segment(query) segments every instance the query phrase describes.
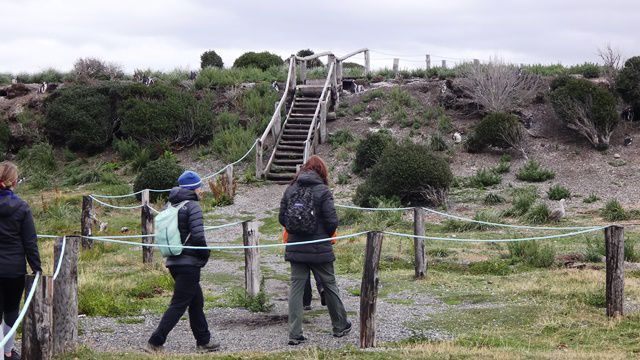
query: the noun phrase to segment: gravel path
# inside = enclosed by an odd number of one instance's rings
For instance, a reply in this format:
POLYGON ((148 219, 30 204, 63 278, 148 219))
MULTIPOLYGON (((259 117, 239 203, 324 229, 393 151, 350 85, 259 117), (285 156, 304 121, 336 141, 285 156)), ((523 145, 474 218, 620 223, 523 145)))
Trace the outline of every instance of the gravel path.
MULTIPOLYGON (((274 307, 269 313, 253 313, 244 309, 226 307, 205 309, 211 332, 216 340, 221 341, 224 352, 288 350, 287 341, 287 302, 288 282, 272 278, 266 281, 266 290, 274 307)), ((82 343, 97 351, 106 352, 137 352, 146 341, 160 320, 160 315, 147 314, 139 317, 121 318, 85 317, 80 319, 81 334, 80 339, 82 343)), ((354 326, 351 334, 339 339, 332 337, 330 319, 326 308, 321 306, 317 298, 312 302, 313 309, 305 314, 304 334, 311 339, 305 346, 327 348, 337 348, 349 345, 358 346, 359 322, 359 297, 350 294, 350 290, 359 288, 361 282, 356 278, 338 277, 337 282, 350 319, 354 326)), ((415 335, 406 325, 413 321, 426 319, 431 315, 439 312, 449 307, 434 298, 420 295, 419 306, 398 304, 393 300, 413 298, 409 292, 389 297, 390 301, 379 299, 377 316, 378 326, 377 339, 382 342, 403 340, 415 335)), ((249 186, 245 185, 239 188, 234 204, 215 210, 215 218, 230 221, 244 217, 262 219, 272 216, 286 186, 275 185, 249 186)), ((203 270, 203 286, 205 293, 218 295, 228 290, 229 284, 217 284, 207 278, 221 274, 232 275, 239 286, 243 281, 243 256, 239 253, 236 260, 231 256, 217 256, 212 252, 212 258, 203 270)), ((170 335, 166 345, 166 351, 174 353, 189 353, 194 351, 195 345, 186 314, 170 335)), ((263 269, 278 274, 280 279, 289 274, 289 267, 280 253, 262 252, 261 262, 263 269)), ((235 226, 209 235, 211 243, 222 243, 236 240, 241 234, 235 226)), ((448 334, 432 333, 418 335, 438 339, 449 338, 448 334)))

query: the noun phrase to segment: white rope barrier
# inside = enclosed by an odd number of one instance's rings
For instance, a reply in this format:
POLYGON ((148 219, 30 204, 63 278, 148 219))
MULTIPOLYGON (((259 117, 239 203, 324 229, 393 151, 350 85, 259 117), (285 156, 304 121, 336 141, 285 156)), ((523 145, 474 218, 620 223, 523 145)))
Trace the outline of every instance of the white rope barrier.
POLYGON ((32 300, 38 285, 38 283, 41 277, 41 273, 37 273, 33 282, 29 293, 26 299, 22 309, 16 321, 7 334, 4 334, 4 337, 2 341, 0 341, 0 349, 4 349, 4 346, 15 333, 22 322, 24 318, 32 300))

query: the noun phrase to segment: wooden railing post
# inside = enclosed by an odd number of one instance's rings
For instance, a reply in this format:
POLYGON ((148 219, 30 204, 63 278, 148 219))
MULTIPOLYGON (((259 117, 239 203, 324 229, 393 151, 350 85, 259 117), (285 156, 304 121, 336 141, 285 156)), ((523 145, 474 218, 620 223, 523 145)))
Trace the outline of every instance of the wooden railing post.
POLYGON ((606 274, 606 315, 609 317, 618 317, 624 314, 623 308, 624 296, 624 229, 622 226, 610 226, 605 229, 606 274))
POLYGON ((447 68, 446 60, 443 59, 442 62, 442 68, 445 69, 447 68))
POLYGON ((366 251, 360 296, 360 348, 376 347, 376 342, 375 336, 376 328, 375 318, 379 280, 378 273, 383 237, 382 232, 369 232, 367 236, 366 251))
POLYGON ((327 140, 327 123, 326 125, 327 119, 327 101, 321 101, 320 106, 320 142, 324 144, 327 140))
POLYGON ((337 60, 336 63, 336 73, 338 89, 340 90, 342 89, 343 73, 343 61, 337 60))
POLYGON ((295 89, 297 84, 297 69, 296 71, 297 61, 295 55, 290 58, 290 61, 294 62, 292 64, 292 72, 289 85, 290 89, 295 93, 295 89))
POLYGON ((82 249, 91 249, 93 245, 93 239, 84 238, 87 236, 92 236, 92 219, 91 215, 93 211, 93 199, 89 196, 83 196, 82 208, 81 221, 81 236, 86 236, 82 238, 82 249))
POLYGON ((272 129, 272 135, 274 138, 274 142, 277 141, 279 135, 281 131, 282 121, 281 111, 278 108, 279 102, 276 102, 274 106, 274 111, 276 118, 272 129))
MULTIPOLYGON (((145 189, 141 195, 142 200, 141 217, 141 222, 142 234, 145 235, 154 234, 153 216, 151 213, 150 204, 150 194, 148 189, 145 189)), ((149 264, 153 263, 153 252, 154 248, 149 246, 142 246, 142 255, 144 264, 149 264)), ((142 239, 142 243, 147 244, 154 244, 154 237, 143 236, 142 239)))
POLYGON ((396 74, 398 73, 399 69, 399 58, 394 58, 393 61, 393 73, 396 74))
POLYGON ((264 173, 263 152, 264 151, 263 146, 261 139, 258 139, 256 142, 256 178, 258 179, 262 178, 262 177, 264 173))
MULTIPOLYGON (((22 324, 23 328, 22 333, 22 359, 28 359, 48 360, 53 358, 52 328, 53 280, 51 276, 41 276, 36 289, 34 295, 22 324)), ((35 275, 27 275, 25 284, 26 294, 28 294, 32 286, 35 279, 35 275)))
POLYGON ((78 267, 79 245, 81 238, 74 236, 67 236, 63 253, 62 244, 62 238, 58 238, 54 245, 54 263, 56 267, 61 255, 63 258, 59 273, 54 283, 53 304, 53 333, 55 334, 53 338, 53 356, 75 351, 77 346, 78 332, 78 267))
MULTIPOLYGON (((415 276, 417 279, 421 279, 425 277, 427 270, 427 260, 425 252, 425 244, 423 238, 415 237, 414 240, 415 264, 414 262, 415 270, 415 276)), ((421 207, 415 207, 414 210, 414 235, 419 236, 425 236, 425 210, 421 207)))
POLYGON ((333 64, 333 71, 331 75, 331 88, 333 89, 337 89, 337 76, 336 59, 335 55, 331 54, 328 57, 328 59, 327 68, 330 69, 332 64, 333 64))
POLYGON ((300 68, 300 80, 301 84, 305 84, 306 82, 307 65, 307 61, 305 60, 303 61, 301 61, 300 68))
POLYGON ((229 199, 233 200, 235 195, 234 182, 234 168, 233 164, 229 164, 225 169, 225 171, 223 175, 224 179, 223 181, 226 185, 224 187, 225 194, 229 199))
POLYGON ((425 58, 426 64, 426 68, 428 71, 431 67, 431 59, 430 54, 426 54, 425 58))
POLYGON ((367 50, 364 52, 365 62, 365 76, 367 76, 370 72, 370 55, 369 50, 367 50))
MULTIPOLYGON (((259 248, 245 248, 245 286, 247 295, 253 297, 257 296, 260 290, 261 275, 260 264, 260 257, 259 248)), ((243 246, 255 246, 259 245, 259 239, 257 227, 255 222, 247 221, 242 223, 243 233, 243 246)))
POLYGON ((479 66, 480 64, 480 63, 479 59, 473 59, 473 62, 474 66, 479 66))

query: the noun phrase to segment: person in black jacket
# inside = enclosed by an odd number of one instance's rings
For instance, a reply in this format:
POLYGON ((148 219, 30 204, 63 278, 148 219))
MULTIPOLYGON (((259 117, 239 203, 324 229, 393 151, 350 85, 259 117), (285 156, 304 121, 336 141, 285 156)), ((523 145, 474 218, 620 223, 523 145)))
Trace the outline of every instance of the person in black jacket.
MULTIPOLYGON (((0 167, 0 320, 4 320, 3 333, 7 333, 14 324, 18 317, 20 300, 24 291, 25 284, 26 266, 27 261, 34 273, 42 272, 38 248, 36 232, 32 215, 29 205, 14 193, 13 188, 17 185, 18 173, 17 168, 12 162, 1 162, 0 167)), ((13 348, 15 335, 4 345, 4 360, 16 360, 21 358, 13 348)))
MULTIPOLYGON (((174 292, 170 305, 164 314, 157 328, 151 336, 144 350, 148 352, 161 352, 168 335, 188 308, 190 326, 196 341, 196 349, 200 352, 218 351, 220 344, 212 339, 204 312, 204 299, 200 283, 201 268, 205 266, 211 251, 207 249, 183 249, 180 255, 167 257, 166 265, 175 281, 174 292)), ((202 181, 196 173, 191 171, 186 171, 177 179, 180 186, 172 189, 169 196, 169 201, 173 207, 187 201, 178 211, 178 225, 183 245, 207 247, 204 230, 202 210, 198 202, 202 193, 202 181)))
POLYGON ((320 278, 324 287, 324 295, 332 323, 333 336, 340 337, 347 335, 350 331, 352 326, 348 320, 345 308, 339 296, 339 290, 336 284, 333 264, 335 257, 332 246, 331 238, 338 226, 338 217, 334 206, 332 194, 328 186, 328 171, 325 163, 320 157, 313 155, 303 166, 292 183, 286 190, 281 201, 279 216, 279 221, 289 232, 285 255, 285 260, 291 263, 291 284, 288 302, 289 310, 289 345, 297 345, 306 340, 302 331, 303 305, 302 299, 306 282, 311 271, 320 278), (291 232, 291 227, 287 225, 287 212, 290 200, 296 194, 300 187, 309 187, 312 193, 316 225, 316 230, 311 234, 300 235, 291 232), (294 243, 320 239, 330 239, 322 242, 300 245, 294 243))

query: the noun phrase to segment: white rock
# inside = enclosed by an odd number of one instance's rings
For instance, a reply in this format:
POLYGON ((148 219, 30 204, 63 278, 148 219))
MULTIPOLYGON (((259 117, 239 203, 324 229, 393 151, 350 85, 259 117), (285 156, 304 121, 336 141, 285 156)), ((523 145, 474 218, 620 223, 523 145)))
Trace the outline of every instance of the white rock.
POLYGON ((617 153, 615 155, 614 153, 614 158, 617 159, 621 158, 621 155, 617 153))

